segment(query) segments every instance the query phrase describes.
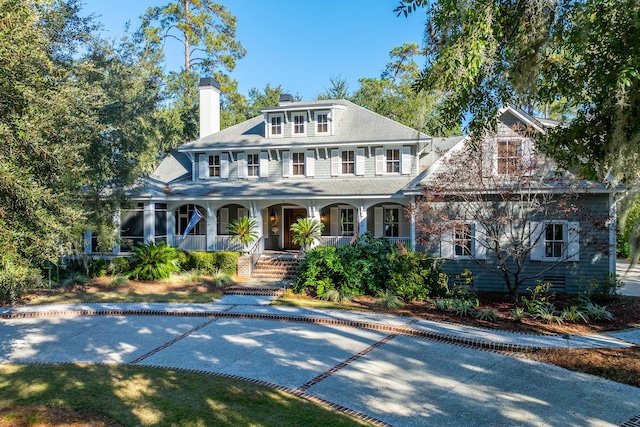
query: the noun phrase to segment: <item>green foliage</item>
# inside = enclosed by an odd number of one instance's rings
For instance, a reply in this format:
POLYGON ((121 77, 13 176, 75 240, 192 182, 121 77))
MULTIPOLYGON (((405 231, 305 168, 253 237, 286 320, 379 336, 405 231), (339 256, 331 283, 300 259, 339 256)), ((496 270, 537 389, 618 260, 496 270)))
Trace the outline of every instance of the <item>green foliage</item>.
POLYGON ((534 309, 531 313, 530 311, 530 316, 534 318, 538 318, 548 323, 553 323, 555 322, 559 324, 563 324, 563 317, 556 312, 555 306, 551 304, 547 306, 539 306, 534 309))
POLYGON ((292 241, 293 243, 301 246, 301 252, 304 253, 309 246, 320 240, 324 228, 324 224, 314 218, 299 218, 296 222, 291 225, 290 229, 293 234, 292 241))
POLYGON ((121 275, 114 275, 109 282, 111 287, 116 288, 122 287, 125 286, 129 284, 129 280, 127 276, 121 275))
POLYGON ((489 308, 484 308, 479 310, 478 310, 476 314, 476 318, 482 320, 493 322, 496 322, 498 315, 496 311, 496 310, 489 308))
POLYGON ((389 273, 389 279, 386 287, 397 296, 407 301, 424 300, 436 290, 438 276, 437 273, 437 265, 423 253, 412 251, 393 251, 388 254, 387 258, 389 273))
POLYGON ((532 289, 527 287, 527 289, 531 294, 530 298, 522 297, 522 301, 525 305, 528 313, 534 315, 537 313, 543 313, 548 312, 552 305, 555 298, 555 294, 552 290, 552 284, 548 282, 543 282, 540 280, 536 280, 536 286, 532 289))
POLYGON ((476 314, 477 310, 476 311, 477 304, 474 300, 460 299, 453 299, 451 307, 454 312, 461 317, 473 316, 476 314))
POLYGON ((525 315, 526 315, 526 311, 521 307, 515 307, 511 312, 512 319, 516 322, 521 322, 525 315))
POLYGON ((324 300, 335 302, 343 303, 352 301, 354 296, 349 289, 338 289, 333 288, 326 290, 322 298, 324 300))
POLYGON ((59 281, 59 286, 64 287, 70 287, 76 285, 80 285, 85 284, 90 282, 91 280, 90 278, 77 271, 72 270, 68 271, 64 278, 59 281))
POLYGON ((619 256, 625 258, 631 258, 633 252, 633 248, 640 248, 640 228, 638 225, 638 221, 640 218, 640 199, 633 199, 626 202, 627 207, 623 205, 619 207, 617 235, 617 251, 619 256))
POLYGON ((36 288, 41 284, 41 278, 40 271, 32 267, 28 264, 24 265, 19 262, 15 262, 5 255, 0 258, 0 302, 13 304, 17 303, 20 297, 26 292, 36 288))
POLYGON ((596 321, 613 321, 613 316, 606 308, 606 306, 601 306, 590 301, 581 308, 586 312, 587 317, 591 320, 596 321))
POLYGON ((328 290, 333 289, 344 281, 344 269, 341 257, 339 255, 336 247, 320 246, 309 251, 306 255, 304 261, 300 263, 298 272, 292 289, 297 293, 305 293, 322 298, 328 290))
POLYGON ((203 274, 212 275, 216 274, 219 269, 227 275, 234 275, 237 269, 237 261, 240 254, 237 252, 201 252, 193 251, 191 252, 179 251, 180 255, 178 255, 184 259, 181 264, 183 270, 197 270, 203 274))
POLYGON ((453 307, 455 300, 450 298, 443 298, 439 297, 431 301, 431 304, 434 309, 441 311, 449 311, 453 310, 453 307))
POLYGON ((400 309, 404 307, 403 300, 391 291, 392 290, 386 289, 388 290, 383 290, 378 292, 377 297, 377 302, 381 307, 394 310, 400 309))
POLYGON ((106 259, 102 258, 94 258, 90 260, 88 265, 89 275, 90 278, 94 278, 104 276, 108 273, 108 263, 106 259))
POLYGON ((129 271, 131 267, 130 257, 117 257, 112 259, 109 265, 108 272, 112 275, 116 276, 119 275, 123 275, 129 271))
POLYGON ((253 218, 246 216, 237 219, 228 225, 228 231, 232 236, 232 240, 240 243, 245 248, 258 238, 257 227, 257 221, 253 218))
POLYGON ((163 241, 159 243, 149 242, 144 244, 140 243, 133 247, 133 251, 132 262, 134 266, 131 276, 136 279, 149 280, 155 280, 167 278, 173 273, 179 271, 180 268, 178 263, 177 252, 175 248, 169 246, 163 241))
POLYGON ((222 269, 216 269, 212 275, 212 279, 216 288, 221 288, 230 285, 234 283, 233 278, 227 272, 222 269))
POLYGON ((588 317, 577 305, 573 305, 563 309, 561 313, 561 317, 565 320, 571 323, 588 323, 589 321, 588 317))
POLYGON ((585 292, 585 296, 590 299, 594 298, 600 300, 608 300, 618 295, 618 291, 624 286, 624 284, 617 274, 604 274, 601 280, 593 278, 588 281, 588 287, 585 292))

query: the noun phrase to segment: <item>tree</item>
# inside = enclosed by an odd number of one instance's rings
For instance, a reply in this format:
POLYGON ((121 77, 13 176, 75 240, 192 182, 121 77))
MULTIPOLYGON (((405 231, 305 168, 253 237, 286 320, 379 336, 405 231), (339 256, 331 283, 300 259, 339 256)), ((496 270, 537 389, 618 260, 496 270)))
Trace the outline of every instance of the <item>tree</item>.
POLYGON ((345 79, 339 77, 333 76, 330 79, 331 87, 327 89, 325 93, 317 95, 317 100, 338 99, 348 99, 349 97, 348 84, 345 79))
POLYGON ((242 247, 245 248, 252 242, 258 238, 257 229, 257 223, 255 219, 247 216, 237 219, 228 225, 228 231, 232 236, 232 240, 241 243, 242 247))
POLYGON ((422 91, 416 92, 413 87, 413 82, 419 75, 419 68, 414 58, 421 52, 416 43, 407 43, 395 48, 389 53, 392 61, 388 63, 381 74, 381 78, 363 78, 359 80, 360 86, 350 97, 351 101, 372 111, 433 136, 446 136, 459 133, 460 127, 456 125, 449 127, 444 126, 437 112, 439 100, 439 95, 435 92, 429 93, 422 91))
POLYGON ((291 225, 290 229, 293 233, 292 242, 301 246, 300 253, 303 257, 307 248, 320 240, 324 224, 314 218, 299 218, 296 222, 291 225))
MULTIPOLYGON (((486 139, 476 147, 468 144, 443 156, 439 167, 424 184, 422 197, 415 207, 418 219, 416 228, 421 232, 423 244, 440 246, 444 258, 460 256, 501 279, 507 288, 512 301, 517 301, 522 284, 542 277, 565 262, 589 257, 588 247, 595 254, 609 252, 608 227, 608 213, 595 211, 584 205, 591 198, 590 189, 583 187, 584 182, 568 173, 557 175, 555 165, 534 152, 531 137, 523 138, 517 144, 523 157, 517 159, 504 154, 509 147, 490 143, 492 139, 486 139), (545 262, 532 268, 528 260, 545 256, 545 262), (545 243, 550 233, 560 236, 558 243, 545 243), (497 169, 493 162, 498 158, 497 169)), ((512 145, 517 142, 512 139, 508 144, 512 145)))

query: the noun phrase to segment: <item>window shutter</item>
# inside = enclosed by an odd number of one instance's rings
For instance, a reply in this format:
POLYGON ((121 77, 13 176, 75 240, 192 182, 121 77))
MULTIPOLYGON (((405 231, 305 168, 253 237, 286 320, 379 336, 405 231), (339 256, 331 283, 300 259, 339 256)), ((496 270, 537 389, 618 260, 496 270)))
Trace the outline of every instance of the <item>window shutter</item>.
POLYGON ((221 208, 220 211, 220 234, 229 234, 228 230, 229 218, 229 212, 228 208, 221 208))
POLYGON ((450 223, 448 228, 441 234, 440 243, 440 257, 444 259, 454 259, 454 224, 450 223))
POLYGON ((535 261, 542 261, 544 254, 544 245, 543 234, 545 226, 545 222, 529 222, 529 236, 531 249, 530 250, 530 260, 535 261))
POLYGON ((384 237, 384 207, 375 207, 374 212, 374 226, 375 237, 384 237))
POLYGON ((385 171, 385 160, 384 149, 381 147, 375 148, 376 164, 375 172, 377 176, 378 175, 383 174, 385 171))
POLYGON ((487 251, 487 241, 486 230, 483 224, 475 221, 474 226, 474 258, 478 260, 482 260, 486 259, 487 251))
POLYGON ((331 149, 331 174, 332 176, 336 176, 340 175, 340 162, 341 162, 339 150, 335 149, 331 149))
POLYGON ((248 216, 248 210, 245 208, 238 208, 237 213, 237 219, 239 219, 248 216))
POLYGON ((482 142, 481 163, 482 171, 482 175, 485 177, 494 176, 497 172, 497 149, 498 151, 497 141, 494 137, 490 139, 487 139, 482 142))
POLYGON ((227 153, 221 153, 220 156, 220 177, 223 178, 227 179, 229 176, 229 154, 227 153))
POLYGON ((315 174, 315 159, 314 155, 315 155, 314 151, 307 151, 305 155, 305 173, 307 177, 313 177, 315 174))
POLYGON ((568 225, 567 254, 566 261, 579 261, 579 222, 569 222, 568 225))
POLYGON ((203 179, 207 177, 208 177, 208 155, 206 154, 200 154, 199 157, 199 179, 203 179))
POLYGON ((365 149, 363 148, 357 148, 355 151, 355 175, 362 176, 365 174, 365 149))
POLYGON ((337 207, 331 207, 330 210, 330 222, 331 220, 330 228, 330 232, 332 236, 335 236, 340 235, 340 223, 341 219, 339 213, 339 208, 337 207))
POLYGON ((290 177, 293 173, 293 168, 291 152, 287 151, 282 152, 283 177, 290 177))
POLYGON ((264 178, 268 177, 268 163, 269 161, 268 156, 268 152, 260 152, 259 159, 259 177, 263 177, 264 178))
POLYGON ((246 158, 246 154, 244 153, 239 153, 237 156, 237 172, 238 178, 247 178, 248 174, 248 168, 246 158))
POLYGON ((411 147, 409 146, 403 146, 401 152, 402 150, 401 159, 401 174, 407 175, 406 174, 411 174, 411 162, 412 164, 411 147))
POLYGON ((527 138, 522 140, 520 149, 522 165, 523 169, 523 174, 528 176, 533 175, 535 166, 535 153, 534 142, 532 138, 527 138))

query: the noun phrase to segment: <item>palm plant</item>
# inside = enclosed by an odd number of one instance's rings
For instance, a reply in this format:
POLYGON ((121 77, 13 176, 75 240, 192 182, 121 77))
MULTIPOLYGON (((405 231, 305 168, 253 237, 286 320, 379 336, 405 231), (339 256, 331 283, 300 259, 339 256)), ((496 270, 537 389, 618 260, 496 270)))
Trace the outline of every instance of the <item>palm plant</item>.
POLYGON ((320 240, 322 231, 324 228, 324 224, 314 218, 299 218, 296 222, 291 225, 290 229, 293 233, 292 242, 301 246, 300 253, 304 256, 306 249, 314 243, 320 240))
POLYGON ((180 270, 177 252, 175 248, 166 245, 164 241, 159 242, 161 243, 148 242, 144 244, 138 243, 133 249, 134 254, 132 260, 135 266, 131 275, 134 279, 151 280, 156 280, 170 277, 171 274, 180 270))
POLYGON ((228 232, 232 235, 231 239, 234 241, 239 242, 242 246, 244 248, 259 237, 256 231, 257 227, 256 219, 246 216, 237 219, 228 225, 228 232))

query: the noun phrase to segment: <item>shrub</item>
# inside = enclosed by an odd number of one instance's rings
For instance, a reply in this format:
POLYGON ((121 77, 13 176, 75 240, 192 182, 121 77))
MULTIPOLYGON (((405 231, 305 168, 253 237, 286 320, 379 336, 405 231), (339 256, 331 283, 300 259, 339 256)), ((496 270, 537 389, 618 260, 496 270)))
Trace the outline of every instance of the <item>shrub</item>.
POLYGON ((529 314, 534 314, 540 310, 549 309, 555 297, 555 293, 551 291, 553 285, 549 282, 543 282, 540 280, 536 280, 536 286, 532 289, 527 287, 527 289, 531 294, 530 298, 522 297, 522 302, 524 303, 529 314))
POLYGON ((233 275, 237 269, 237 261, 240 254, 237 252, 202 252, 195 251, 191 252, 181 252, 185 255, 179 255, 180 257, 184 257, 185 261, 181 264, 184 271, 193 270, 198 270, 201 274, 211 275, 215 274, 218 269, 229 275, 233 275))
POLYGON ((431 304, 434 309, 441 311, 451 311, 453 308, 454 302, 455 300, 448 298, 436 298, 435 300, 431 301, 431 304))
POLYGON ((109 265, 108 272, 112 275, 121 275, 127 273, 131 268, 131 263, 129 257, 117 257, 112 259, 109 265))
POLYGON ((90 282, 91 280, 90 278, 77 271, 69 271, 67 275, 59 281, 59 286, 63 287, 67 287, 72 286, 78 284, 85 284, 90 282))
POLYGON ((233 278, 228 273, 221 269, 217 269, 212 275, 213 284, 217 288, 221 288, 225 286, 230 285, 234 283, 233 278))
POLYGON ((511 312, 512 319, 516 322, 521 322, 526 313, 524 309, 521 307, 515 307, 511 312))
POLYGON ((578 323, 580 322, 585 323, 589 322, 588 316, 579 308, 575 305, 566 308, 562 310, 561 316, 563 319, 571 323, 578 323))
POLYGON ((617 274, 605 274, 601 280, 595 279, 590 279, 585 295, 588 298, 594 298, 600 300, 609 300, 614 296, 618 295, 619 291, 624 285, 617 274))
POLYGON ((134 254, 132 258, 134 268, 131 274, 133 278, 145 280, 155 280, 167 278, 173 273, 179 271, 179 268, 176 249, 167 245, 163 241, 159 243, 149 242, 143 244, 139 243, 134 246, 133 250, 134 254))
POLYGON ((327 290, 322 297, 322 299, 334 302, 351 302, 353 299, 353 295, 347 290, 331 288, 327 290))
POLYGON ((307 252, 306 257, 300 264, 298 274, 296 277, 293 287, 294 292, 299 293, 305 292, 312 296, 323 297, 326 291, 336 287, 336 283, 340 283, 343 276, 343 267, 341 258, 338 255, 335 247, 319 246, 307 252))
POLYGON ((104 276, 107 274, 108 269, 108 265, 107 261, 103 258, 94 258, 89 261, 88 268, 89 277, 94 278, 104 276))
POLYGON ((455 299, 452 306, 454 312, 461 317, 472 316, 476 314, 476 305, 474 301, 468 300, 459 300, 455 299))
POLYGON ((413 251, 397 250, 388 254, 387 258, 389 267, 389 280, 387 284, 387 288, 399 297, 407 301, 424 300, 433 293, 437 284, 438 277, 437 264, 424 254, 413 251))
POLYGON ((385 308, 392 309, 399 309, 404 307, 404 304, 401 298, 389 291, 390 290, 380 291, 377 295, 377 303, 381 306, 385 308))
POLYGON ((39 270, 28 266, 13 262, 7 255, 0 258, 0 301, 15 304, 24 293, 41 285, 41 275, 39 270))
POLYGON ((584 309, 589 319, 596 321, 613 321, 613 316, 607 309, 606 311, 606 306, 601 306, 592 302, 588 302, 584 307, 584 309))
POLYGON ((493 322, 495 322, 496 321, 498 316, 496 310, 489 308, 484 308, 477 311, 476 316, 477 319, 493 322))

